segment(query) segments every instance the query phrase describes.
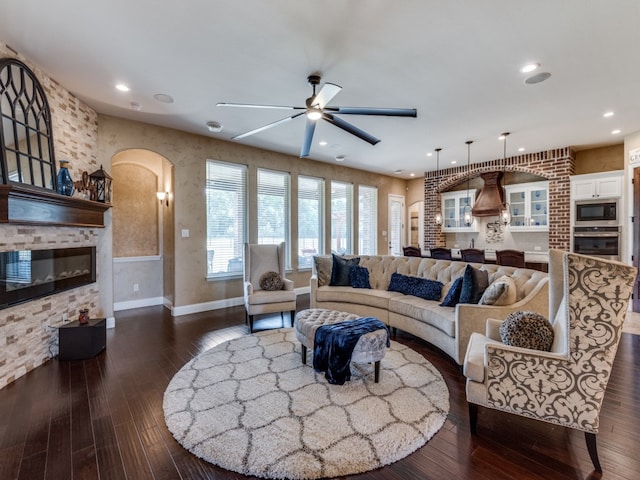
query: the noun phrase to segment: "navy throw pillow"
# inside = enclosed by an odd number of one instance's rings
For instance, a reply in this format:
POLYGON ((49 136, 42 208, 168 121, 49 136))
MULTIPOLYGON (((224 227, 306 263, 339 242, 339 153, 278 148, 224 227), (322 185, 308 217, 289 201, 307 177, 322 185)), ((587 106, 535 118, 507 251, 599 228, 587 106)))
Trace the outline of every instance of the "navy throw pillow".
POLYGON ((349 277, 350 283, 353 288, 362 288, 371 289, 368 269, 366 267, 356 266, 352 266, 349 272, 349 277))
POLYGON ((462 286, 459 301, 459 303, 466 303, 477 304, 485 291, 489 284, 488 277, 488 272, 475 268, 470 265, 467 265, 464 272, 462 286))
POLYGON ((348 259, 332 254, 333 258, 332 274, 331 275, 330 286, 352 286, 349 277, 349 273, 352 267, 359 265, 360 258, 356 257, 348 259))
POLYGON ((416 296, 428 300, 439 300, 442 292, 443 285, 441 282, 412 276, 408 276, 397 273, 393 273, 389 284, 388 291, 396 291, 408 295, 416 296))
POLYGON ((462 288, 463 277, 461 276, 454 280, 446 296, 440 306, 454 307, 459 301, 462 288))

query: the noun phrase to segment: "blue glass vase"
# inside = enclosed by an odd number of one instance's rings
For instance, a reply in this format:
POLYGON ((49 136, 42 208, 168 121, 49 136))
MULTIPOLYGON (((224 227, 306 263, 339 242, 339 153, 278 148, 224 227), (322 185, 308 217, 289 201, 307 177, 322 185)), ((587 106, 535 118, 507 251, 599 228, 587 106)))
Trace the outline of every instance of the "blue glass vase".
POLYGON ((60 167, 57 176, 57 193, 67 196, 72 196, 74 192, 74 187, 73 182, 70 175, 67 167, 68 161, 60 160, 60 167))

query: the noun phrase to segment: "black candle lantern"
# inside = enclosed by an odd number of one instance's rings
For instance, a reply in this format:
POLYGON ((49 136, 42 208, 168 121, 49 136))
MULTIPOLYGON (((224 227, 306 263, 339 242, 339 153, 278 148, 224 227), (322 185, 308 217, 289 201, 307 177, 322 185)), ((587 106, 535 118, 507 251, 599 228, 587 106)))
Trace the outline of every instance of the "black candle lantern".
POLYGON ((104 171, 101 165, 99 170, 96 171, 89 175, 90 185, 90 198, 91 200, 103 203, 111 203, 111 193, 112 177, 104 171))

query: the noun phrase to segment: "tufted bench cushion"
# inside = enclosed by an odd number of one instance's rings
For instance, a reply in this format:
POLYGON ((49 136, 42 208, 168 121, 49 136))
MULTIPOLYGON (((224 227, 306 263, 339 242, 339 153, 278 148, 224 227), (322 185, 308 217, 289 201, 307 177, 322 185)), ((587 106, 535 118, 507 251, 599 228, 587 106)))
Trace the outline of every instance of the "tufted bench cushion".
MULTIPOLYGON (((361 317, 360 315, 325 309, 308 309, 297 313, 295 321, 295 335, 302 345, 303 362, 306 362, 306 348, 313 350, 314 344, 315 332, 319 326, 333 324, 356 319, 361 317)), ((386 329, 380 329, 361 336, 355 346, 352 354, 351 361, 357 363, 378 363, 376 366, 376 379, 379 374, 379 362, 384 356, 386 351, 387 333, 386 329)))

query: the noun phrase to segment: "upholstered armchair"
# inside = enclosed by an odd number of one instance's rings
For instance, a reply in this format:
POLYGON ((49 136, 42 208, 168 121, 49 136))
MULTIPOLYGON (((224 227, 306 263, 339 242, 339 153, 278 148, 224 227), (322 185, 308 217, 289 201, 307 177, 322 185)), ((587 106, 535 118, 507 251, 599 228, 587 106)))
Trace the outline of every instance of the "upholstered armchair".
POLYGON ((549 265, 549 315, 554 333, 553 343, 549 352, 510 346, 502 343, 499 328, 502 322, 488 319, 485 335, 474 333, 469 343, 464 364, 464 373, 467 378, 466 390, 472 433, 476 432, 478 405, 534 419, 584 431, 589 455, 597 472, 602 472, 597 452, 596 437, 599 425, 599 414, 615 356, 636 274, 636 268, 620 263, 551 249, 549 265))
POLYGON ((254 315, 273 313, 280 313, 284 327, 284 311, 290 311, 291 325, 293 326, 296 304, 296 295, 293 282, 285 278, 285 243, 283 242, 278 245, 244 244, 244 301, 249 330, 253 332, 254 315), (264 275, 270 272, 277 272, 282 280, 282 288, 273 290, 263 289, 261 283, 266 286, 264 275))

